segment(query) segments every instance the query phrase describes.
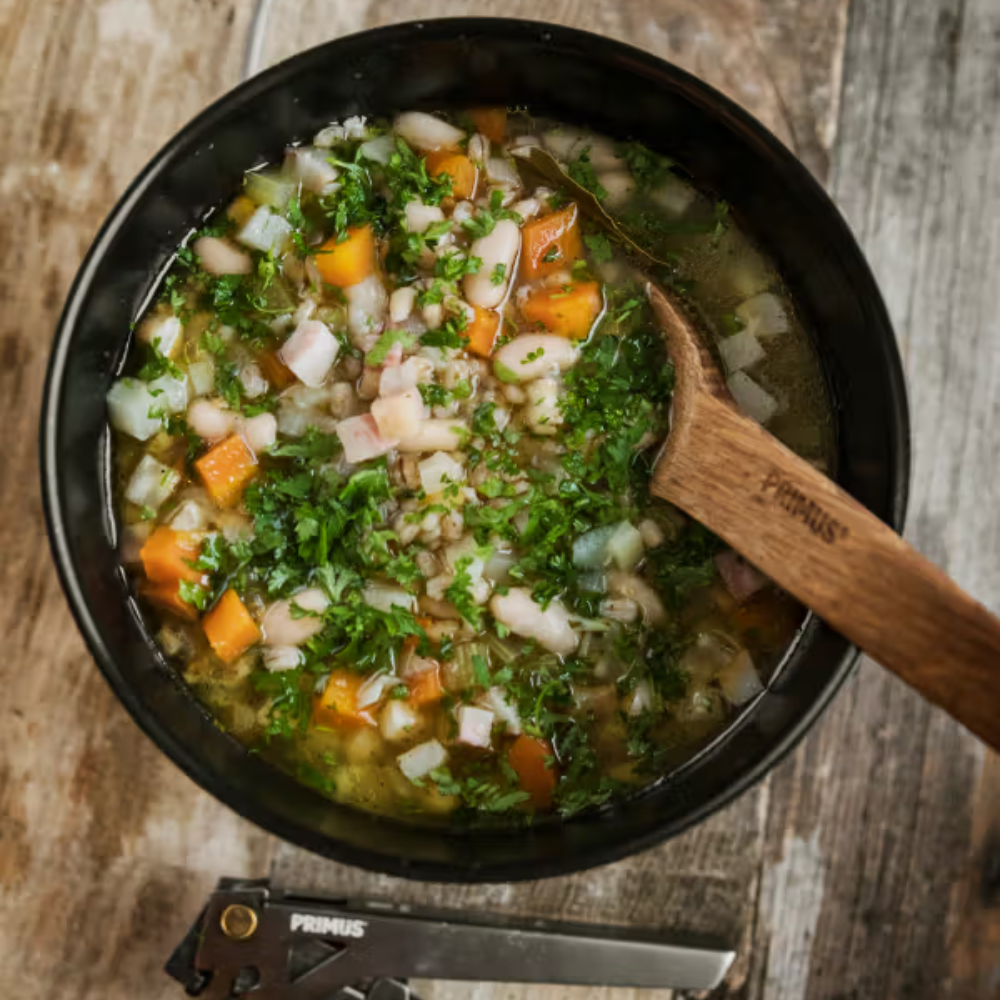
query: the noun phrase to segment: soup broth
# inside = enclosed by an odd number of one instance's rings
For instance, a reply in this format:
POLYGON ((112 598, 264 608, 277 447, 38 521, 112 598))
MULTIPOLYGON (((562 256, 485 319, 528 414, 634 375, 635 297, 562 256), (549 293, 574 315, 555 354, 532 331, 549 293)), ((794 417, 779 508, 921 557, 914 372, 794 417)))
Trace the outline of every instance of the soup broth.
POLYGON ((330 798, 394 815, 507 824, 592 808, 661 779, 755 699, 801 625, 803 609, 702 527, 647 493, 650 473, 668 428, 673 371, 644 296, 644 259, 582 211, 579 184, 658 262, 651 275, 687 299, 717 353, 739 407, 824 469, 831 453, 828 408, 817 361, 778 274, 728 211, 670 160, 641 146, 528 115, 490 108, 451 114, 402 113, 390 121, 349 118, 246 175, 242 189, 181 246, 155 303, 139 321, 127 369, 108 396, 122 525, 122 557, 156 626, 159 645, 223 729, 330 798), (566 184, 540 183, 523 162, 532 146, 546 150, 566 172, 566 184))

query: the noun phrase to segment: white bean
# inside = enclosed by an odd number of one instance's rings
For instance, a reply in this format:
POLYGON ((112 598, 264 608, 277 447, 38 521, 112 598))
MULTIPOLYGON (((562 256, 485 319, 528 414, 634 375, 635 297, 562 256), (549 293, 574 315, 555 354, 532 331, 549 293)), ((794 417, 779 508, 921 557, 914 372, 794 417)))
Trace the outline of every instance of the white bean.
POLYGON ((217 400, 197 399, 189 406, 186 419, 188 424, 195 434, 209 442, 214 442, 226 437, 232 432, 235 426, 236 418, 235 414, 224 408, 217 400))
POLYGON ((500 372, 501 381, 524 383, 557 372, 565 371, 573 366, 579 358, 579 350, 573 342, 564 337, 544 334, 523 334, 502 347, 494 356, 494 373, 500 372))
POLYGON ((463 131, 436 117, 422 112, 406 112, 399 115, 394 122, 393 130, 411 145, 421 150, 430 151, 441 149, 457 149, 466 135, 463 131))
POLYGON ((470 138, 467 149, 467 154, 470 159, 481 163, 486 161, 490 152, 490 140, 483 135, 478 133, 470 138))
POLYGON ((337 382, 330 388, 330 411, 336 418, 341 419, 354 415, 356 399, 355 390, 349 382, 337 382))
POLYGON ((263 619, 264 643, 269 646, 300 646, 323 629, 321 614, 330 603, 324 592, 315 587, 298 592, 288 599, 276 601, 268 607, 263 619), (300 617, 295 617, 292 610, 292 604, 304 611, 313 613, 300 617))
POLYGON ((422 307, 422 318, 429 329, 435 329, 441 326, 444 318, 444 311, 442 303, 428 303, 422 307))
POLYGON ((409 317, 413 310, 416 298, 416 289, 410 286, 395 289, 392 293, 389 300, 389 312, 390 320, 394 323, 402 323, 409 317))
POLYGON ((278 426, 276 417, 271 413, 262 413, 242 421, 240 430, 246 443, 256 455, 266 451, 272 447, 276 440, 278 426))
POLYGON ((464 279, 465 298, 473 305, 482 308, 493 308, 499 305, 505 297, 520 246, 520 229, 511 219, 499 220, 491 233, 474 241, 470 249, 470 256, 478 257, 483 261, 478 273, 466 275, 464 279), (492 276, 498 265, 503 265, 505 278, 499 285, 493 283, 492 276))
POLYGON ((562 655, 568 655, 577 648, 579 637, 570 624, 568 611, 558 599, 553 599, 544 611, 533 599, 529 591, 522 588, 510 588, 506 595, 496 594, 490 602, 490 609, 495 618, 517 634, 537 641, 549 651, 562 655))
POLYGON ((249 254, 242 251, 226 240, 214 237, 203 237, 194 242, 192 249, 199 259, 204 270, 213 275, 248 274, 253 271, 253 262, 249 254))

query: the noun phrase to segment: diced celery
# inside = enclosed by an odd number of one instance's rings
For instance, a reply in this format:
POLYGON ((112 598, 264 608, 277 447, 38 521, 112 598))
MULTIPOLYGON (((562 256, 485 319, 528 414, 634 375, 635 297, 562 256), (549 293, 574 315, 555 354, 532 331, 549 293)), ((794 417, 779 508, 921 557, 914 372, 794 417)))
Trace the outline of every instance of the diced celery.
POLYGON ((296 190, 296 183, 293 178, 284 176, 273 172, 265 171, 246 174, 245 189, 243 193, 258 205, 266 205, 284 213, 296 190))

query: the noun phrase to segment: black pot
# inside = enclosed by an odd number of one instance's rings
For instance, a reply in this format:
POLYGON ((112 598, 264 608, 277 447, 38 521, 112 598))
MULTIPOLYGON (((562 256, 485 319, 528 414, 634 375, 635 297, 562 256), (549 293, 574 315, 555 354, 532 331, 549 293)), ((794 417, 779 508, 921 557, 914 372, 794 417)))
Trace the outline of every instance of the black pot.
POLYGON ((730 201, 740 222, 775 258, 814 337, 836 414, 839 483, 872 511, 898 530, 904 516, 909 466, 908 423, 903 376, 889 320, 867 264, 841 216, 812 176, 765 128, 712 88, 652 55, 594 35, 537 23, 486 19, 457 19, 396 26, 354 35, 301 54, 237 88, 191 122, 146 167, 106 221, 77 278, 57 330, 40 430, 43 488, 52 548, 69 602, 94 657, 120 699, 146 733, 194 780, 241 814, 287 840, 340 861, 411 878, 474 882, 537 878, 583 869, 650 847, 710 815, 768 772, 806 732, 850 672, 857 650, 816 618, 810 618, 771 690, 742 722, 678 774, 647 793, 599 813, 516 832, 449 832, 382 818, 332 803, 251 755, 217 728, 155 648, 116 556, 116 517, 110 483, 105 394, 126 357, 129 326, 146 302, 180 238, 237 189, 243 172, 263 158, 275 159, 291 138, 310 138, 323 124, 349 115, 489 104, 521 105, 616 136, 636 138, 679 159, 699 181, 730 201))

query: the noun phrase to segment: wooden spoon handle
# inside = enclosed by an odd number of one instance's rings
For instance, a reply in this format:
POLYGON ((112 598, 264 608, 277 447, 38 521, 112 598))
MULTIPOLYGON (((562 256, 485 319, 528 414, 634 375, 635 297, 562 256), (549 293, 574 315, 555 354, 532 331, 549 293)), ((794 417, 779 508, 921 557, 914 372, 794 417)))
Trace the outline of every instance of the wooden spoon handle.
POLYGON ((688 440, 669 443, 654 477, 653 492, 681 508, 724 539, 762 571, 871 656, 996 749, 1000 749, 1000 621, 844 491, 723 400, 705 394, 698 399, 697 412, 682 430, 688 440))

